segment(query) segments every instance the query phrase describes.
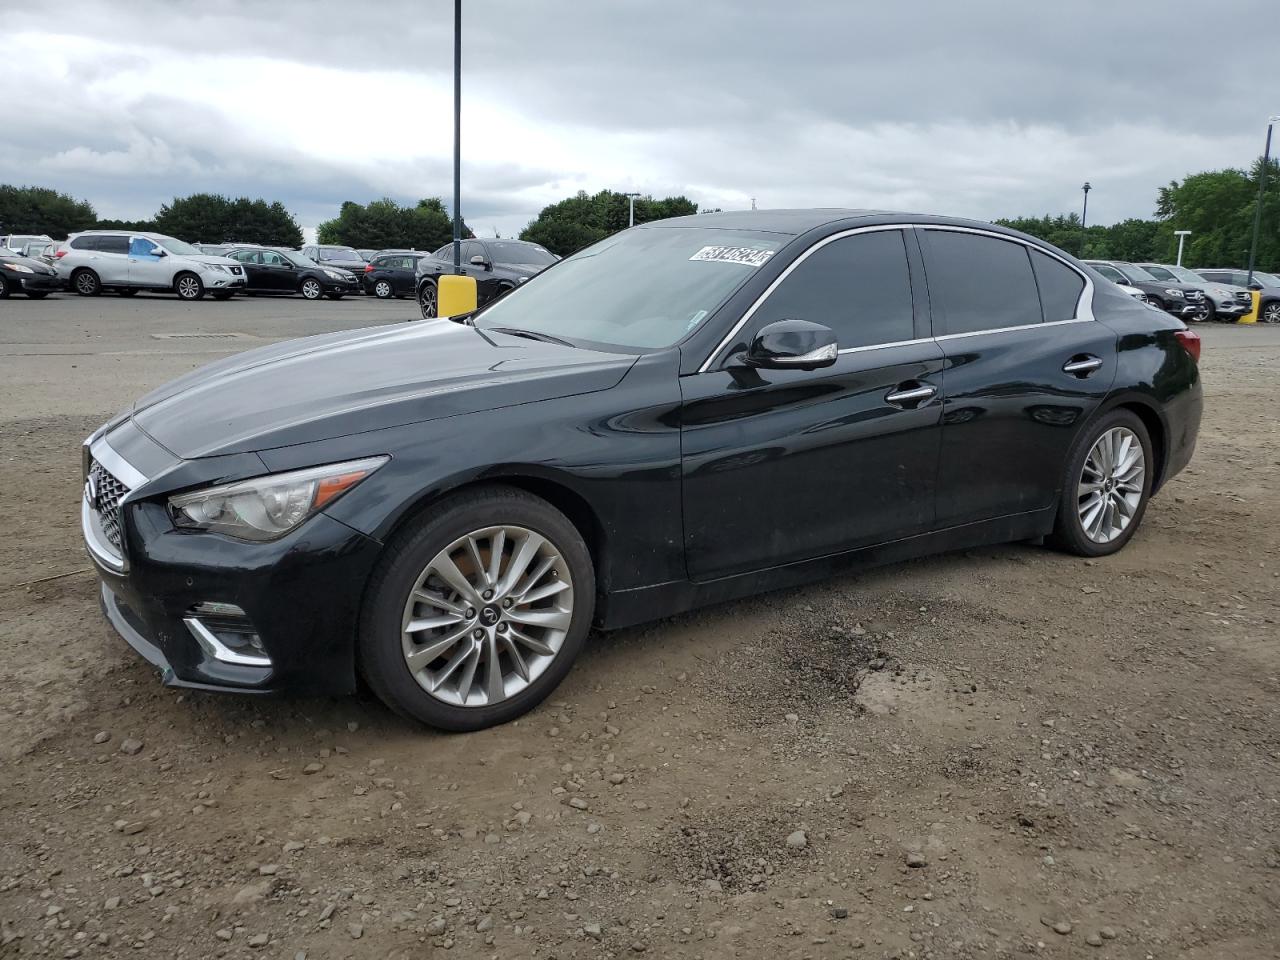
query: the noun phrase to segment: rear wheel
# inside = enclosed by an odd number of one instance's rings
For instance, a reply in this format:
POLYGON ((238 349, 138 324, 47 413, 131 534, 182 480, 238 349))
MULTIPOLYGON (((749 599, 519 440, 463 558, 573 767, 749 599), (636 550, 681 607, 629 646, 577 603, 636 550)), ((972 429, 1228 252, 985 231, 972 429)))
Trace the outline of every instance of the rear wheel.
POLYGON ((1127 410, 1115 410, 1098 419, 1078 439, 1066 466, 1056 524, 1051 539, 1056 547, 1081 556, 1098 557, 1118 552, 1135 533, 1141 522, 1150 496, 1154 465, 1151 443, 1146 427, 1137 415, 1127 410))
POLYGON ((418 298, 423 319, 432 319, 437 317, 437 288, 434 282, 427 280, 419 287, 418 298))
POLYGON ((80 268, 73 273, 71 279, 72 286, 78 295, 85 296, 99 296, 102 290, 100 279, 93 270, 86 268, 80 268))
POLYGON ((1261 318, 1262 322, 1267 323, 1280 324, 1280 301, 1273 301, 1263 306, 1261 312, 1261 318))
POLYGON ((359 658, 363 675, 381 699, 404 716, 450 731, 476 730, 516 718, 540 703, 565 677, 582 647, 591 623, 595 591, 594 571, 588 549, 574 524, 547 502, 515 488, 491 487, 463 493, 444 501, 393 539, 370 582, 359 633, 359 658))
POLYGON ((177 275, 174 282, 174 289, 181 300, 194 301, 201 299, 205 294, 205 289, 203 283, 195 273, 184 272, 177 275))
POLYGON ((310 300, 318 300, 323 294, 323 289, 321 283, 317 280, 313 278, 307 278, 302 281, 299 289, 304 298, 310 300))
POLYGON ((376 297, 382 299, 390 299, 394 294, 394 290, 392 284, 388 281, 384 279, 377 281, 373 286, 373 291, 376 297))

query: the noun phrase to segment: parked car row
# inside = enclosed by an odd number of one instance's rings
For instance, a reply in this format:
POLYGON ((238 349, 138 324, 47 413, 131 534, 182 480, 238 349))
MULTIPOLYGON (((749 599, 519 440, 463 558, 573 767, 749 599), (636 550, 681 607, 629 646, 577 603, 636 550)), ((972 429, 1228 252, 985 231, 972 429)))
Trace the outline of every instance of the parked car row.
POLYGON ((1207 269, 1193 270, 1178 265, 1116 261, 1088 260, 1088 264, 1109 280, 1156 307, 1188 321, 1196 322, 1213 320, 1235 322, 1253 310, 1252 291, 1260 292, 1259 317, 1260 322, 1280 323, 1280 278, 1264 272, 1254 271, 1252 284, 1248 284, 1248 271, 1236 269, 1207 269))

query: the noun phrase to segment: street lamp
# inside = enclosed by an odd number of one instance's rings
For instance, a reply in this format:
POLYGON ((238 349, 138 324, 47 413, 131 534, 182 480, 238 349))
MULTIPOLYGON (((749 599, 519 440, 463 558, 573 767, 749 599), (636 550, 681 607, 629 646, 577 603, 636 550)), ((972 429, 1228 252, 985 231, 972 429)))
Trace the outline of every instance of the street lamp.
POLYGON ((635 198, 642 195, 638 192, 629 192, 621 194, 629 198, 629 227, 634 226, 635 222, 634 217, 635 198))
POLYGON ((1193 232, 1189 230, 1175 230, 1174 233, 1179 239, 1178 244, 1177 263, 1176 265, 1180 267, 1182 264, 1183 249, 1185 237, 1193 232))
POLYGON ((1092 188, 1090 182, 1085 182, 1082 187, 1084 198, 1081 221, 1082 225, 1081 242, 1081 256, 1085 256, 1086 226, 1087 228, 1087 211, 1088 193, 1092 188))
POLYGON ((1246 285, 1252 284, 1260 225, 1262 206, 1267 172, 1269 165, 1269 154, 1271 142, 1273 125, 1280 120, 1280 116, 1270 116, 1268 122, 1263 161, 1259 176, 1259 189, 1254 221, 1246 285))

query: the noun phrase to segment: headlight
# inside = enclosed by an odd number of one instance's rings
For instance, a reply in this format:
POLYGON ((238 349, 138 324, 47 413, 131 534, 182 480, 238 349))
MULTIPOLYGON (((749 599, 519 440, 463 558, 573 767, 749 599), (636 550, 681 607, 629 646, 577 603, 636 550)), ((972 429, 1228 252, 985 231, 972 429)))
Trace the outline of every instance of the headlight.
POLYGON ((19 273, 31 274, 35 273, 32 269, 24 265, 6 262, 4 262, 3 266, 8 269, 12 270, 19 273))
POLYGON ((326 275, 332 279, 341 281, 346 279, 346 276, 342 273, 335 270, 325 269, 324 271, 326 275))
POLYGON ((229 272, 226 266, 219 264, 204 264, 210 270, 224 273, 229 272))
POLYGON ((1223 289, 1215 289, 1213 292, 1216 297, 1225 300, 1230 300, 1234 299, 1233 295, 1229 292, 1223 289))
POLYGON ((317 511, 347 491, 388 461, 388 456, 376 457, 266 476, 171 497, 169 501, 170 513, 177 527, 221 533, 239 539, 251 541, 267 541, 275 539, 295 528, 317 511))
POLYGON ((1184 295, 1183 291, 1173 288, 1166 288, 1164 292, 1167 295, 1174 298, 1182 298, 1184 295))

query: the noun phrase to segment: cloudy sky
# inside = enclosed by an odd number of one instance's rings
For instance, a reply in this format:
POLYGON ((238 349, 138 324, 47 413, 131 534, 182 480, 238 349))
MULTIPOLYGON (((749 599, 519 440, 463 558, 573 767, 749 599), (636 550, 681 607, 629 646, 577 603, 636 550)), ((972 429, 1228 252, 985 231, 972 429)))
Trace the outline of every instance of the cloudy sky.
MULTIPOLYGON (((1045 2, 802 0, 464 0, 463 213, 480 234, 517 232, 544 205, 577 191, 608 188, 688 196, 704 207, 864 206, 982 217, 1079 210, 1081 183, 1091 181, 1090 222, 1151 215, 1158 186, 1196 170, 1248 165, 1260 152, 1267 114, 1280 112, 1280 90, 1260 51, 1280 52, 1280 22, 1272 0, 1220 0, 1213 6, 1155 0, 1045 2)), ((62 0, 5 7, 1 39, 8 110, 0 140, 0 182, 50 186, 91 200, 103 217, 142 218, 176 195, 207 191, 283 200, 307 229, 335 214, 341 201, 449 195, 451 189, 452 3, 448 0, 210 0, 62 0)))

